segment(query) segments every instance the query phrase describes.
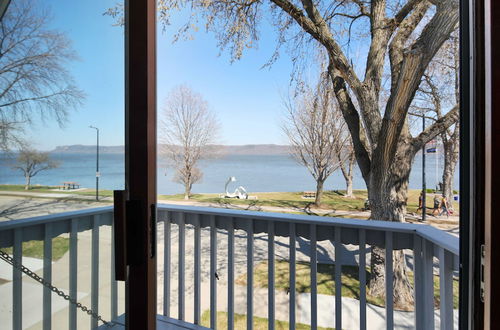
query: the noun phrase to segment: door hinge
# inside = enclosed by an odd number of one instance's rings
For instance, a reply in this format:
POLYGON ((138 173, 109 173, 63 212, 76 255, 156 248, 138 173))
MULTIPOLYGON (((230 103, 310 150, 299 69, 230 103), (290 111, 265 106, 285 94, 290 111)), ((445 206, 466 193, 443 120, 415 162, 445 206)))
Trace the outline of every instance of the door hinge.
POLYGON ((484 303, 485 299, 485 279, 484 281, 485 273, 485 259, 486 253, 484 244, 482 244, 480 248, 480 252, 481 254, 480 258, 481 262, 480 269, 480 298, 483 303, 484 303))

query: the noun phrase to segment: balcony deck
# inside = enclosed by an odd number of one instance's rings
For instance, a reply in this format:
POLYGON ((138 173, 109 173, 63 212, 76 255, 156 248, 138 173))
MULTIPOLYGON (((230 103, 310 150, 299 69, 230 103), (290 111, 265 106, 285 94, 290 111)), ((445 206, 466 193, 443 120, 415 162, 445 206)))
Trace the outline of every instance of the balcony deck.
MULTIPOLYGON (((294 324, 299 322, 317 326, 365 329, 377 325, 390 329, 400 327, 453 329, 456 325, 457 312, 453 310, 453 279, 458 268, 458 238, 427 225, 284 214, 169 205, 158 208, 158 284, 159 318, 162 328, 177 328, 200 329, 202 311, 210 312, 211 328, 215 328, 216 311, 226 311, 229 316, 229 328, 233 326, 235 313, 267 318, 271 321, 280 319, 294 324), (330 262, 335 265, 335 292, 341 292, 341 272, 343 266, 354 265, 361 271, 368 264, 371 245, 384 248, 387 256, 392 256, 393 251, 404 250, 415 276, 415 291, 416 311, 403 313, 395 310, 393 304, 392 257, 386 268, 386 291, 388 298, 385 307, 374 307, 366 302, 366 272, 359 271, 360 294, 359 301, 339 295, 322 297, 317 290, 317 263, 330 262), (275 273, 274 266, 276 258, 286 258, 290 265, 290 294, 275 290, 275 273), (306 296, 296 290, 296 265, 300 260, 310 262, 311 293, 306 296), (263 260, 269 261, 267 288, 255 288, 253 276, 254 265, 263 260), (439 275, 440 304, 438 309, 434 308, 434 283, 432 278, 439 275), (235 280, 243 274, 246 278, 246 286, 235 285, 235 280), (223 277, 219 282, 217 272, 223 277)), ((117 320, 123 312, 123 285, 114 281, 112 231, 112 207, 106 207, 0 223, 0 248, 12 246, 14 259, 21 261, 21 242, 31 240, 43 240, 47 254, 40 275, 56 284, 61 276, 65 278, 63 289, 109 320, 117 320), (50 253, 53 238, 63 234, 70 239, 70 249, 63 267, 51 260, 50 253), (87 295, 81 296, 82 286, 87 295)), ((54 300, 59 299, 48 288, 43 288, 40 310, 40 322, 45 329, 51 325, 66 323, 70 329, 81 328, 90 323, 91 328, 97 328, 99 323, 72 306, 54 310, 54 300)), ((23 329, 27 325, 27 301, 22 302, 28 287, 19 270, 13 268, 10 286, 12 311, 9 321, 14 329, 23 329)))

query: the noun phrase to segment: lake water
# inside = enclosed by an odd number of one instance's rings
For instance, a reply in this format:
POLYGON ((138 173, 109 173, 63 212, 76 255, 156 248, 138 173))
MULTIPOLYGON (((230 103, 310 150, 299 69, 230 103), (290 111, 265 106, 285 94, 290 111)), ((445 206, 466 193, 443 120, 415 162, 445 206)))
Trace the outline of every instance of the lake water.
MULTIPOLYGON (((230 185, 229 190, 233 191, 237 186, 244 186, 248 192, 297 191, 314 190, 315 182, 307 170, 288 156, 278 155, 227 155, 221 158, 201 162, 200 167, 204 174, 202 181, 192 187, 194 193, 222 193, 228 177, 235 176, 238 180, 230 185)), ((60 154, 52 153, 52 158, 60 162, 60 166, 55 169, 41 172, 32 179, 32 184, 51 185, 58 185, 65 181, 74 181, 79 183, 84 187, 95 188, 95 155, 87 154, 60 154)), ((101 189, 124 189, 124 156, 120 154, 100 154, 100 171, 101 175, 99 183, 101 189)), ((183 187, 172 181, 173 170, 168 168, 165 161, 160 159, 158 166, 158 193, 163 194, 183 193, 183 187)), ((0 154, 0 184, 25 184, 21 171, 12 169, 13 160, 4 154, 0 154)), ((436 184, 436 154, 428 154, 426 163, 427 183, 427 188, 434 188, 436 184)), ((421 188, 421 156, 417 155, 410 177, 410 189, 417 189, 421 188)), ((345 189, 345 183, 340 170, 331 175, 325 186, 326 190, 345 189)), ((366 189, 365 185, 358 169, 355 170, 354 189, 366 189)), ((441 154, 438 171, 441 176, 443 163, 441 154)), ((458 190, 458 168, 453 187, 458 190)))

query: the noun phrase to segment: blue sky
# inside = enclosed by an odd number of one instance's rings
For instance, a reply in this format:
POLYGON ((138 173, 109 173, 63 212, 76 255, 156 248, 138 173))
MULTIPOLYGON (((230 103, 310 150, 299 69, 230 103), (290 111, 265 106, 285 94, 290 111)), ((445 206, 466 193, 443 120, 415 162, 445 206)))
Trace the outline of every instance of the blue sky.
POLYGON ((118 28, 112 28, 110 18, 100 15, 104 10, 106 1, 93 0, 89 1, 68 1, 44 0, 41 4, 46 5, 50 8, 53 18, 51 27, 64 32, 73 43, 73 47, 79 57, 78 61, 73 62, 68 68, 72 74, 78 87, 88 95, 83 107, 76 111, 70 112, 67 125, 61 129, 56 123, 49 120, 37 124, 31 131, 30 138, 38 149, 51 150, 57 145, 80 144, 95 144, 95 131, 87 127, 93 124, 101 128, 102 143, 113 145, 123 144, 124 121, 123 110, 123 32, 118 28))
MULTIPOLYGON (((213 36, 202 31, 197 33, 194 40, 171 43, 175 27, 163 33, 160 26, 158 34, 158 106, 160 111, 166 96, 173 86, 186 83, 204 96, 221 122, 220 143, 229 144, 273 143, 285 145, 286 141, 280 130, 280 117, 283 113, 282 96, 288 91, 292 66, 288 56, 284 53, 271 69, 260 69, 271 55, 275 47, 274 32, 263 33, 257 50, 252 49, 246 52, 242 60, 231 64, 227 54, 220 54, 213 36)), ((92 124, 101 128, 101 145, 122 145, 124 140, 124 102, 123 87, 124 83, 123 38, 122 28, 112 26, 113 18, 101 14, 115 2, 111 0, 62 1, 46 0, 42 4, 50 6, 53 17, 52 27, 64 31, 71 40, 80 60, 72 63, 68 68, 72 73, 79 88, 85 91, 87 98, 83 107, 70 113, 67 125, 62 129, 50 120, 36 124, 28 135, 39 149, 50 150, 59 145, 82 144, 95 144, 95 132, 87 127, 92 124)), ((177 22, 184 18, 178 17, 177 22)))
MULTIPOLYGON (((160 113, 166 96, 173 87, 179 84, 187 84, 205 97, 211 108, 217 115, 221 124, 220 143, 237 145, 270 143, 283 144, 288 143, 280 128, 284 110, 282 97, 289 92, 292 64, 289 56, 285 50, 271 68, 261 68, 270 58, 276 46, 276 29, 267 25, 262 26, 258 48, 246 50, 241 60, 231 63, 227 52, 220 53, 214 36, 202 30, 196 33, 194 40, 172 42, 178 26, 186 22, 186 13, 175 13, 172 18, 173 26, 164 31, 158 23, 158 94, 158 109, 160 113)), ((29 130, 29 136, 37 148, 49 151, 59 145, 81 144, 90 145, 95 143, 95 132, 87 127, 93 125, 101 128, 101 145, 124 145, 124 37, 122 27, 113 26, 114 18, 102 14, 117 0, 83 0, 77 1, 39 0, 40 5, 49 7, 53 16, 51 27, 66 33, 80 59, 68 67, 78 86, 88 95, 84 107, 70 113, 67 125, 62 128, 50 120, 40 122, 29 130)), ((359 77, 363 77, 364 64, 368 43, 364 40, 355 38, 347 54, 352 60, 359 77)), ((354 31, 365 30, 367 22, 359 19, 353 27, 354 31)), ((306 69, 306 74, 314 78, 316 66, 306 69)), ((342 35, 343 42, 348 39, 342 35)))

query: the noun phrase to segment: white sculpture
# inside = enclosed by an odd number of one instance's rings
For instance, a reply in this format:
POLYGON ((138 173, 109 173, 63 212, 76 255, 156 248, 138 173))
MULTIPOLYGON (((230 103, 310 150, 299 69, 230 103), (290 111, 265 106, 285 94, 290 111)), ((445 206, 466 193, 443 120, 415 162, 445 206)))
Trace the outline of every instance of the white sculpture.
POLYGON ((229 193, 228 190, 228 185, 232 182, 233 182, 237 181, 235 177, 231 175, 225 185, 225 195, 222 197, 227 198, 228 198, 248 199, 248 194, 246 190, 243 186, 239 186, 239 187, 235 189, 234 193, 229 193))

